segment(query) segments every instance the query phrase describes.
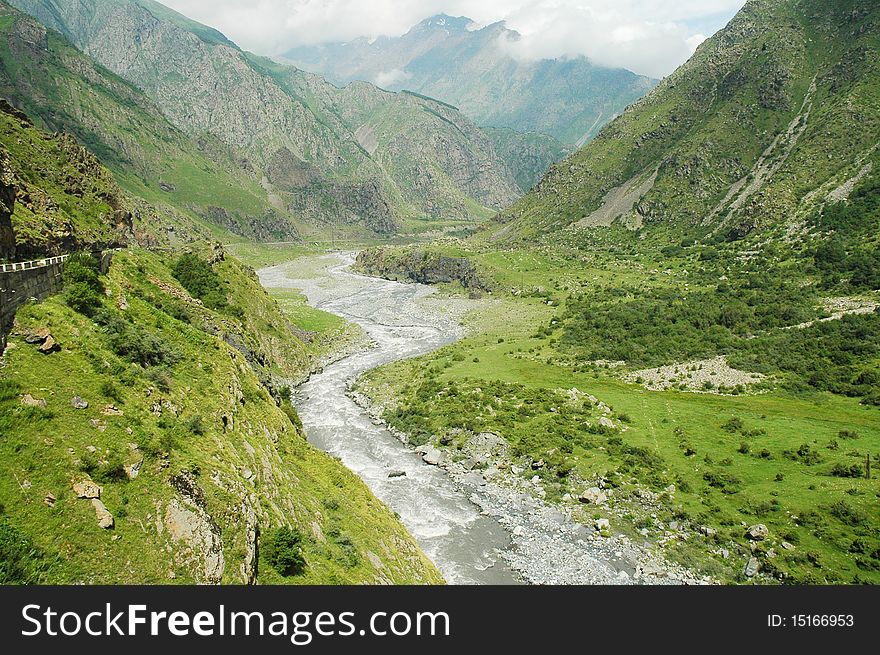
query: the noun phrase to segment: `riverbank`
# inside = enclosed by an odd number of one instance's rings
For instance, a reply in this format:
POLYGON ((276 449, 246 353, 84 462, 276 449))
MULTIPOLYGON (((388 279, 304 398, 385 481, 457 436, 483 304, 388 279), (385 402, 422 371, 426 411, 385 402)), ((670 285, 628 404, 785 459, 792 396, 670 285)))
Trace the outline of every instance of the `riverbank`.
MULTIPOLYGON (((501 553, 506 562, 530 584, 572 585, 585 584, 713 584, 711 579, 694 574, 683 567, 670 562, 646 543, 641 546, 624 534, 612 534, 594 524, 589 526, 575 520, 571 506, 552 504, 540 498, 539 487, 521 476, 522 471, 501 454, 481 462, 486 467, 475 471, 471 460, 453 461, 445 452, 421 447, 412 450, 422 454, 426 462, 443 470, 483 513, 499 521, 511 535, 512 546, 501 553)), ((349 386, 348 395, 377 424, 381 424, 405 444, 410 445, 409 436, 389 426, 382 418, 385 407, 349 386)), ((499 451, 490 443, 494 434, 482 435, 486 452, 499 451)))
POLYGON ((312 306, 334 313, 360 325, 375 343, 374 347, 338 360, 297 390, 297 404, 311 442, 336 455, 363 478, 375 493, 395 510, 432 558, 455 555, 467 563, 434 561, 451 582, 481 582, 475 574, 502 570, 501 581, 540 584, 693 584, 705 582, 621 534, 613 535, 576 521, 569 509, 548 503, 539 496, 539 488, 512 470, 511 463, 499 459, 478 472, 459 462, 436 460, 439 466, 428 465, 403 434, 389 429, 381 418, 383 408, 351 390, 353 381, 372 368, 431 351, 466 336, 461 319, 482 301, 437 296, 434 288, 359 276, 346 270, 352 259, 334 262, 325 256, 322 266, 307 265, 308 277, 293 279, 294 266, 260 270, 264 285, 301 288, 312 306), (454 497, 459 513, 454 520, 441 514, 438 527, 426 514, 418 495, 436 492, 438 476, 444 479, 441 496, 454 497), (457 533, 468 552, 463 558, 452 542, 457 533), (474 534, 490 539, 490 544, 474 543, 474 534), (389 449, 388 438, 395 440, 397 448, 389 449), (483 530, 467 529, 480 522, 483 530), (431 488, 420 486, 430 480, 431 488), (337 396, 342 394, 350 407, 337 396))

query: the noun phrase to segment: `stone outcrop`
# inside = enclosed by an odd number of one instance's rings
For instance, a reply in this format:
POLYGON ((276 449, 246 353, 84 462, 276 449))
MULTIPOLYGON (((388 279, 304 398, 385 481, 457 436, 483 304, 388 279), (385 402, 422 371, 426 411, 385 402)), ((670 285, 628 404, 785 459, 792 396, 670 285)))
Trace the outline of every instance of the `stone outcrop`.
POLYGON ((11 218, 14 208, 16 197, 16 191, 13 179, 12 171, 9 165, 8 155, 0 148, 0 260, 13 260, 16 254, 15 239, 11 218))
POLYGON ((466 258, 451 257, 419 249, 402 251, 383 248, 362 251, 357 257, 356 264, 358 268, 368 274, 395 280, 416 282, 427 284, 458 282, 465 288, 476 291, 491 291, 491 286, 479 276, 473 264, 466 258))

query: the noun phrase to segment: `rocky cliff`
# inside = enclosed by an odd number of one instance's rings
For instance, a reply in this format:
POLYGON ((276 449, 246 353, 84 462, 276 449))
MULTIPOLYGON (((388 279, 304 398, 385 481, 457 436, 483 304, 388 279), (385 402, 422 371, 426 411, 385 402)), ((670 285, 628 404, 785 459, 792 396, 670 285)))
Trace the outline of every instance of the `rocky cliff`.
POLYGON ((491 284, 480 277, 471 261, 466 258, 445 256, 434 251, 415 248, 400 249, 392 248, 375 248, 359 253, 356 260, 356 267, 365 273, 393 280, 430 284, 458 282, 465 288, 475 293, 492 290, 491 284))

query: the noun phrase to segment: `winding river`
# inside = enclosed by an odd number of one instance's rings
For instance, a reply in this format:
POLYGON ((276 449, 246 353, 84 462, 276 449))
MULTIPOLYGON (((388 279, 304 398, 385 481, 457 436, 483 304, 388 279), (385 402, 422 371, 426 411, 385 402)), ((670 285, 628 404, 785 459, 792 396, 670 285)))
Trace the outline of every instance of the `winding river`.
POLYGON ((358 275, 348 271, 353 256, 333 254, 318 258, 312 277, 304 276, 300 261, 261 269, 258 276, 265 288, 292 288, 304 292, 311 305, 340 316, 361 326, 377 345, 374 349, 352 355, 326 367, 299 388, 294 400, 311 444, 337 457, 364 480, 372 491, 395 512, 448 582, 454 584, 516 584, 520 580, 499 554, 510 546, 510 536, 495 519, 485 516, 442 470, 426 464, 381 425, 376 425, 346 394, 346 383, 367 370, 401 359, 425 353, 457 340, 462 335, 456 320, 429 299, 435 290, 419 284, 404 284, 358 275))

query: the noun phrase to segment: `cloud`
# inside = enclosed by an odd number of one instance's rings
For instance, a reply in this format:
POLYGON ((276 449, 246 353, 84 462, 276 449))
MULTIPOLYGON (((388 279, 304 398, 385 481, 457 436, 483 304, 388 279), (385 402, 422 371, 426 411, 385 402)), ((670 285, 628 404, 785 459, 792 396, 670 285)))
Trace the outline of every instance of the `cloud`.
POLYGON ((398 68, 379 72, 373 81, 375 85, 381 88, 389 88, 407 79, 411 76, 404 71, 398 68))
POLYGON ((603 65, 625 67, 640 73, 656 76, 666 75, 689 57, 704 38, 703 34, 720 28, 746 0, 411 0, 405 3, 398 0, 164 0, 165 4, 190 17, 217 28, 245 48, 266 55, 275 55, 297 46, 333 41, 349 41, 359 37, 399 36, 422 19, 438 13, 468 16, 481 26, 501 20, 522 34, 522 40, 504 45, 519 58, 534 58, 584 55, 603 65))

